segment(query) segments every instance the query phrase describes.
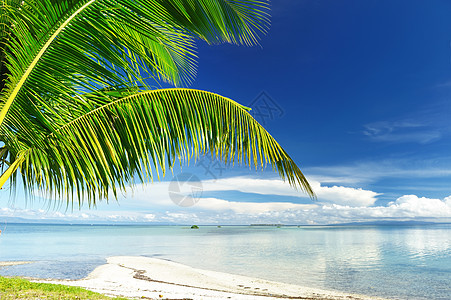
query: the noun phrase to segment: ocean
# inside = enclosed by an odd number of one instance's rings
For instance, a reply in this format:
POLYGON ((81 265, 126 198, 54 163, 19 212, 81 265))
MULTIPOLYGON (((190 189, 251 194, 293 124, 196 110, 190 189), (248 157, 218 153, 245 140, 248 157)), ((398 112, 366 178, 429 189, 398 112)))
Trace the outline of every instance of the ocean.
POLYGON ((105 257, 123 255, 154 257, 170 260, 198 268, 248 276, 312 287, 398 299, 451 299, 451 224, 393 226, 389 225, 327 226, 283 226, 279 228, 274 226, 202 226, 198 229, 192 229, 188 226, 82 225, 8 224, 0 224, 0 261, 34 261, 32 264, 4 267, 0 267, 0 276, 23 276, 39 278, 76 279, 85 277, 96 267, 105 263, 105 257))

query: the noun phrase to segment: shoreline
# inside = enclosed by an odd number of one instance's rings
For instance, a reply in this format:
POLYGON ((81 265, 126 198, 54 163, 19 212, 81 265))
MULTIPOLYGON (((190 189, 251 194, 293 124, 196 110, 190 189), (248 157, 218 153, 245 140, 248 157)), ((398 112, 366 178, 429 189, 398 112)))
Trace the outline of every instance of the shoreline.
POLYGON ((295 285, 232 274, 198 269, 174 262, 155 258, 128 256, 115 256, 107 258, 107 263, 98 267, 85 278, 78 280, 47 280, 41 279, 32 281, 83 287, 89 290, 111 296, 119 296, 131 298, 152 299, 240 299, 244 300, 259 299, 263 300, 282 299, 331 300, 380 300, 384 298, 311 288, 295 285))

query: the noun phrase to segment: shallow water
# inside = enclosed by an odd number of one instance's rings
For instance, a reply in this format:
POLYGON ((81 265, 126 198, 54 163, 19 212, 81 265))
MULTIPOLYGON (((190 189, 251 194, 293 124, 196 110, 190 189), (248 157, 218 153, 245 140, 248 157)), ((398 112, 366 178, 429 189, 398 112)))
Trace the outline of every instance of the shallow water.
POLYGON ((106 257, 117 255, 131 255, 155 257, 172 260, 195 267, 256 277, 313 287, 401 299, 450 299, 451 291, 451 225, 397 226, 350 226, 266 227, 234 226, 202 226, 196 230, 181 226, 108 226, 66 225, 8 224, 0 237, 0 261, 15 260, 32 260, 36 263, 0 268, 0 275, 17 275, 44 278, 75 279, 84 277, 97 266, 104 263, 106 257))

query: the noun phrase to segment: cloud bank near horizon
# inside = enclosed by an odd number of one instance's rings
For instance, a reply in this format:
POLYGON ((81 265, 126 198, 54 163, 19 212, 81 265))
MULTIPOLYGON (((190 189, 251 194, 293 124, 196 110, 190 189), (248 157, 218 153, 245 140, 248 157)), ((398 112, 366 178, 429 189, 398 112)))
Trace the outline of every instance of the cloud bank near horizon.
POLYGON ((225 195, 229 192, 235 192, 233 199, 225 197, 217 197, 201 196, 195 199, 190 197, 191 188, 190 184, 184 184, 177 192, 191 200, 194 205, 189 207, 181 207, 172 202, 169 196, 170 182, 158 182, 151 184, 141 184, 119 199, 119 204, 108 204, 100 203, 97 209, 93 210, 84 209, 65 212, 32 208, 16 208, 8 207, 0 208, 0 219, 17 217, 42 221, 101 222, 119 223, 124 222, 165 223, 178 224, 240 224, 263 223, 304 224, 327 224, 384 220, 427 220, 447 222, 451 220, 451 196, 441 199, 434 199, 412 195, 405 195, 398 198, 384 206, 375 206, 379 193, 364 189, 341 186, 323 186, 319 181, 310 181, 318 197, 318 201, 308 201, 308 203, 296 203, 296 199, 307 198, 304 194, 291 188, 287 183, 277 179, 257 179, 242 177, 231 177, 222 179, 201 181, 203 194, 210 192, 221 192, 225 195), (252 196, 263 195, 273 197, 277 201, 255 202, 252 196), (243 197, 235 197, 238 192, 243 197))

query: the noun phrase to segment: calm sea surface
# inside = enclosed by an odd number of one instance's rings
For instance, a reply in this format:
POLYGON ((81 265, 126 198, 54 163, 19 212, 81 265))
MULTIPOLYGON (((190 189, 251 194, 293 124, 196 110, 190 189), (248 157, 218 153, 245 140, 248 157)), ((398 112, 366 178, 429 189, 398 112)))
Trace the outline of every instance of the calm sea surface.
POLYGON ((181 226, 111 226, 0 224, 0 228, 3 232, 0 237, 0 261, 19 260, 32 260, 33 264, 0 268, 0 275, 16 275, 43 278, 75 279, 84 277, 97 266, 105 263, 105 257, 119 255, 148 256, 171 260, 195 267, 326 289, 381 296, 396 299, 451 299, 451 225, 398 226, 276 227, 224 226, 220 228, 214 226, 202 226, 196 230, 181 226))

